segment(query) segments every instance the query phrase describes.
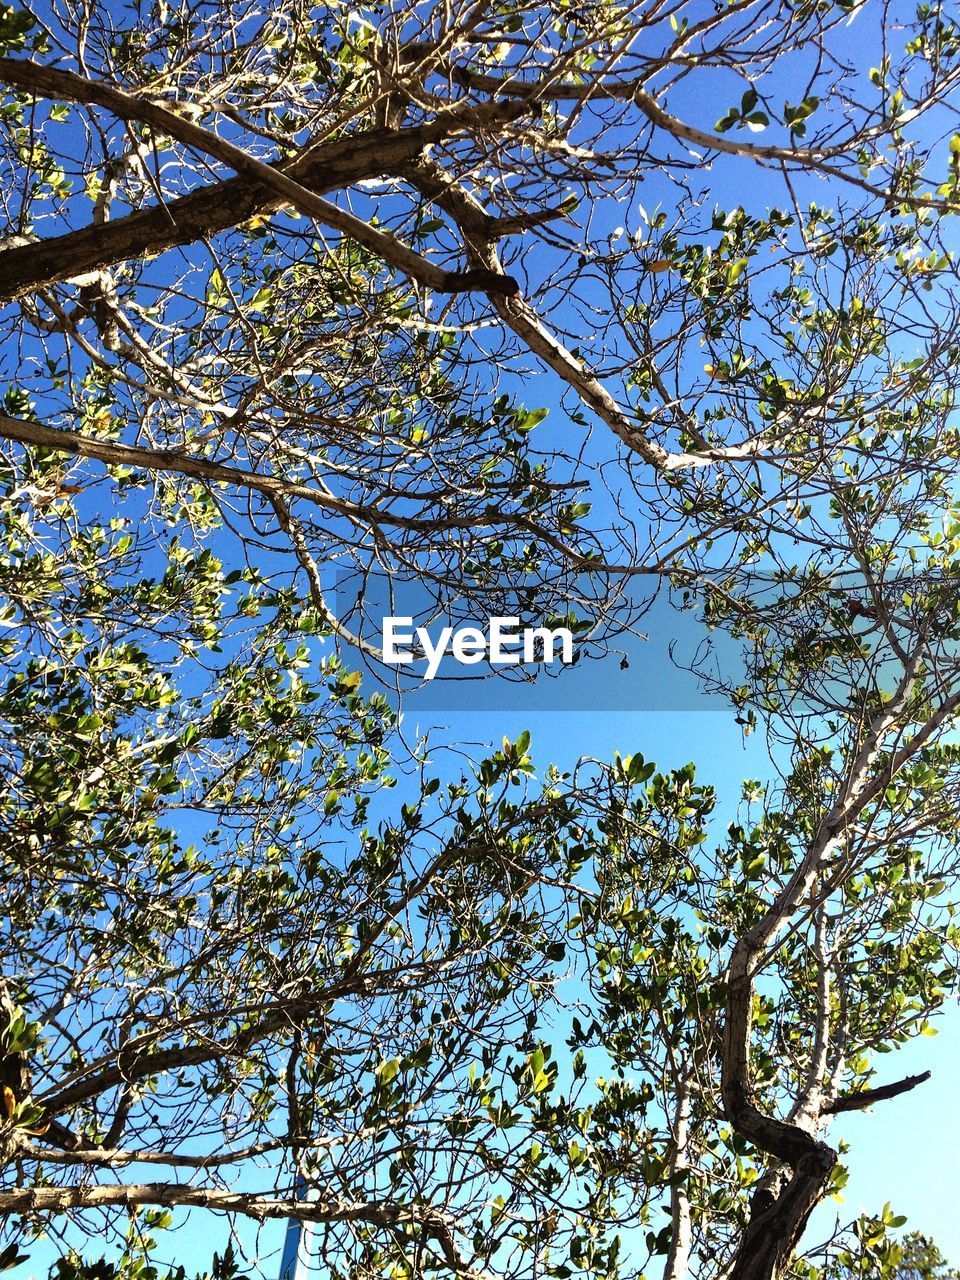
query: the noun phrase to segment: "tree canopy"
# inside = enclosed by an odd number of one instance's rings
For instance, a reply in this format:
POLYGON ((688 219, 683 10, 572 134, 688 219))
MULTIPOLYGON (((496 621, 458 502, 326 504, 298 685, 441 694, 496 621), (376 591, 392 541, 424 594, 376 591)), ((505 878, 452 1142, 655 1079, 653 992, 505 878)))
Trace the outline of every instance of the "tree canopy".
POLYGON ((261 1225, 296 1218, 313 1224, 320 1268, 336 1277, 809 1280, 939 1274, 944 1260, 889 1207, 821 1245, 804 1235, 812 1211, 845 1185, 832 1117, 896 1098, 924 1082, 889 1071, 890 1051, 923 1033, 956 985, 960 519, 957 490, 958 280, 952 245, 960 162, 956 117, 960 30, 941 5, 812 2, 534 3, 99 3, 0 9, 1 303, 0 570, 3 1103, 2 1265, 43 1249, 59 1279, 158 1276, 164 1227, 211 1213, 237 1224, 236 1246, 200 1263, 222 1280, 252 1270, 261 1225), (660 769, 637 751, 558 770, 535 760, 528 732, 474 760, 409 736, 377 643, 381 602, 415 599, 418 618, 568 620, 585 663, 640 622, 658 592, 696 615, 705 640, 697 672, 770 747, 770 776, 718 798, 690 766, 660 769), (713 637, 742 650, 741 669, 712 661, 713 637))

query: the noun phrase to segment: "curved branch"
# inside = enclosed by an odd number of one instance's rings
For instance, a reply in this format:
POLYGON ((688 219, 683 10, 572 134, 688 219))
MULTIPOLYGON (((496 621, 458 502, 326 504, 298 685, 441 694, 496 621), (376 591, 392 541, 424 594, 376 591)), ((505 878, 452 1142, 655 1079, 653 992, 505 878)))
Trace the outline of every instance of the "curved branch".
POLYGON ((825 863, 836 850, 848 825, 861 813, 883 781, 873 766, 887 736, 896 729, 914 695, 921 658, 920 652, 905 667, 896 692, 870 726, 851 764, 840 796, 825 815, 792 876, 770 904, 761 918, 736 941, 727 970, 727 1001, 723 1033, 721 1088, 725 1114, 736 1131, 750 1143, 790 1168, 790 1177, 775 1198, 765 1197, 755 1205, 729 1280, 779 1280, 785 1273, 811 1211, 820 1200, 839 1154, 815 1135, 822 1111, 813 1089, 808 1090, 809 1104, 791 1123, 762 1112, 753 1091, 750 1062, 755 978, 769 950, 794 916, 808 901, 825 863))

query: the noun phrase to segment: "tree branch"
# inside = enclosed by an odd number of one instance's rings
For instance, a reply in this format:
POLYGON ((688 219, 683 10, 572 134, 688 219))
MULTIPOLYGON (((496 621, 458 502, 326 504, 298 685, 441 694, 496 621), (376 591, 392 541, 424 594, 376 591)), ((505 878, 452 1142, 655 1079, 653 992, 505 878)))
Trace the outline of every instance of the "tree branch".
POLYGON ((430 144, 464 131, 509 122, 530 111, 530 104, 516 101, 452 107, 426 123, 405 129, 371 129, 307 149, 296 161, 266 165, 205 129, 155 103, 68 72, 20 59, 0 59, 0 80, 27 91, 105 107, 121 118, 145 123, 216 158, 238 171, 238 177, 205 187, 152 208, 0 253, 0 299, 15 299, 43 286, 195 241, 291 203, 364 244, 402 270, 441 293, 477 289, 513 293, 517 282, 501 274, 448 272, 438 268, 400 242, 319 198, 321 192, 339 189, 362 180, 394 173, 430 144))
MULTIPOLYGON (((649 437, 640 421, 618 403, 600 379, 548 329, 520 294, 513 296, 491 296, 491 305, 504 322, 544 364, 555 371, 576 393, 584 405, 593 411, 631 451, 662 472, 674 472, 711 467, 720 462, 755 458, 763 452, 767 441, 757 436, 738 445, 708 448, 696 453, 670 451, 649 437)), ((451 214, 463 231, 476 260, 490 270, 499 270, 499 263, 489 227, 490 220, 478 202, 449 178, 440 165, 428 159, 419 159, 405 169, 405 176, 426 195, 451 214)))
POLYGON ((840 1096, 823 1108, 821 1114, 830 1115, 863 1109, 881 1101, 896 1097, 912 1090, 931 1078, 932 1072, 928 1070, 915 1076, 909 1076, 897 1082, 875 1088, 840 1096))
POLYGON ((222 1212, 237 1213, 260 1220, 293 1218, 318 1223, 361 1221, 381 1225, 429 1221, 434 1216, 428 1208, 402 1206, 388 1201, 373 1204, 328 1198, 313 1199, 269 1197, 258 1193, 246 1193, 172 1183, 54 1187, 33 1186, 0 1193, 0 1215, 37 1212, 59 1212, 116 1206, 131 1207, 150 1205, 200 1207, 222 1212))
MULTIPOLYGON (((475 515, 461 519, 446 517, 423 519, 391 513, 324 493, 309 485, 274 476, 230 466, 177 450, 147 448, 92 438, 84 435, 0 414, 0 438, 95 460, 109 466, 130 466, 156 472, 176 474, 262 493, 270 501, 277 497, 298 498, 367 527, 388 526, 422 532, 497 524, 503 522, 499 514, 475 515)), ((518 514, 515 521, 524 528, 535 526, 518 514)))

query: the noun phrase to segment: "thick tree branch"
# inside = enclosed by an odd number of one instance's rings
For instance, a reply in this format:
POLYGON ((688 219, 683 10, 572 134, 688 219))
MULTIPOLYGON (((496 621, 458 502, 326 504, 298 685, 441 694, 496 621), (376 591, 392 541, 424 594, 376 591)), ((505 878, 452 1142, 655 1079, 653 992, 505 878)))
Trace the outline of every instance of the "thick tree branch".
POLYGON ((686 1064, 682 1077, 678 1081, 669 1164, 670 1190, 671 1237, 663 1272, 663 1280, 685 1280, 689 1273, 693 1241, 693 1225, 690 1198, 687 1180, 690 1170, 689 1151, 688 1153, 691 1104, 694 1087, 694 1064, 692 1060, 686 1064))
POLYGON ((0 1193, 0 1215, 40 1212, 60 1212, 112 1206, 134 1207, 152 1205, 171 1207, 200 1207, 228 1213, 237 1213, 262 1221, 270 1219, 295 1219, 319 1223, 342 1222, 366 1222, 376 1225, 400 1224, 405 1222, 430 1224, 440 1216, 421 1206, 405 1206, 387 1201, 373 1203, 325 1198, 313 1199, 287 1198, 170 1183, 54 1187, 36 1186, 0 1193))
POLYGON ((212 157, 312 217, 354 239, 420 283, 441 293, 461 292, 477 289, 508 294, 516 293, 519 286, 513 278, 480 269, 463 272, 443 270, 398 240, 323 199, 285 170, 289 162, 282 167, 264 163, 228 141, 179 114, 144 97, 127 94, 105 83, 94 81, 66 70, 43 66, 28 60, 0 58, 0 80, 17 88, 62 101, 70 101, 101 106, 123 120, 144 123, 194 149, 212 157))
POLYGON ((868 729, 851 764, 841 794, 820 823, 797 868, 757 923, 740 937, 733 950, 727 973, 727 1002, 723 1038, 721 1089, 726 1117, 741 1136, 791 1169, 789 1179, 775 1197, 766 1197, 755 1206, 729 1280, 779 1280, 789 1264, 810 1213, 819 1201, 838 1158, 836 1151, 815 1135, 820 1113, 799 1115, 788 1123, 761 1111, 754 1095, 750 1065, 755 977, 770 946, 808 901, 825 862, 837 848, 848 825, 862 812, 879 784, 875 763, 884 742, 899 724, 914 694, 921 659, 919 654, 906 666, 894 695, 868 729))
POLYGON ((291 1219, 319 1224, 360 1223, 375 1228, 408 1229, 433 1240, 452 1272, 466 1280, 491 1280, 490 1275, 471 1266, 461 1255, 454 1242, 454 1218, 423 1204, 403 1204, 392 1201, 352 1201, 323 1195, 319 1198, 279 1197, 257 1193, 247 1193, 169 1183, 148 1183, 114 1186, 25 1187, 0 1194, 0 1217, 16 1214, 55 1213, 111 1207, 132 1208, 148 1206, 199 1208, 251 1218, 259 1222, 291 1219))
MULTIPOLYGON (((211 153, 214 144, 227 164, 245 164, 242 174, 142 211, 0 253, 0 299, 16 299, 46 285, 196 241, 297 201, 292 196, 301 190, 312 198, 363 180, 397 172, 431 144, 463 132, 510 122, 530 110, 526 103, 506 102, 453 107, 425 123, 405 129, 371 129, 316 146, 264 182, 264 165, 167 109, 78 76, 14 59, 0 59, 0 79, 18 86, 59 96, 60 78, 69 76, 73 98, 106 106, 124 119, 136 119, 166 132, 211 153)), ((404 258, 404 270, 417 266, 418 254, 368 227, 365 243, 404 258)), ((339 220, 346 234, 357 233, 360 220, 323 203, 326 217, 339 220)), ((484 288, 496 283, 487 275, 459 282, 461 288, 484 288)), ((445 283, 437 277, 455 277, 464 273, 445 273, 427 263, 436 289, 445 283)), ((509 293, 516 282, 500 282, 509 293)))
POLYGON ((932 1074, 929 1070, 914 1076, 909 1076, 897 1082, 878 1087, 840 1096, 824 1107, 821 1114, 832 1115, 866 1108, 878 1102, 893 1098, 910 1091, 930 1079, 932 1074))

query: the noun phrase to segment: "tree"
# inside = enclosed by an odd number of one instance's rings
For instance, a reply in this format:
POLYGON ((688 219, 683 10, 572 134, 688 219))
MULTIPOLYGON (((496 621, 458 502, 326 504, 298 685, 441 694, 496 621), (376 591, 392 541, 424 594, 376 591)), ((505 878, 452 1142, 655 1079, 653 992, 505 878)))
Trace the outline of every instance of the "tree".
POLYGON ((809 1213, 844 1180, 830 1117, 899 1096, 922 1081, 875 1078, 877 1055, 924 1031, 956 979, 957 595, 956 271, 942 227, 955 209, 960 139, 950 136, 960 37, 950 18, 928 5, 906 16, 872 4, 574 5, 175 8, 161 0, 118 13, 94 4, 69 15, 4 9, 0 29, 6 246, 0 255, 9 376, 2 435, 3 732, 5 1181, 0 1214, 17 1232, 62 1231, 61 1274, 84 1274, 83 1236, 122 1224, 125 1274, 146 1266, 147 1235, 185 1209, 316 1222, 327 1268, 341 1276, 650 1273, 768 1279, 827 1275, 853 1243, 797 1258, 809 1213), (748 729, 766 727, 779 783, 746 783, 742 818, 718 836, 694 768, 662 773, 638 754, 535 780, 527 735, 462 772, 402 743, 390 704, 352 669, 358 655, 376 669, 376 580, 396 594, 416 579, 428 588, 420 614, 567 616, 596 644, 636 619, 660 585, 744 647, 745 674, 707 667, 748 729), (549 369, 557 428, 525 400, 530 369, 549 369))
POLYGON ((889 1213, 889 1206, 885 1206, 881 1219, 869 1219, 861 1222, 857 1233, 859 1249, 845 1252, 836 1260, 835 1270, 830 1271, 838 1276, 892 1276, 899 1280, 951 1280, 957 1273, 946 1261, 935 1244, 919 1232, 908 1233, 900 1244, 893 1243, 887 1236, 885 1219, 893 1220, 895 1216, 889 1213))

